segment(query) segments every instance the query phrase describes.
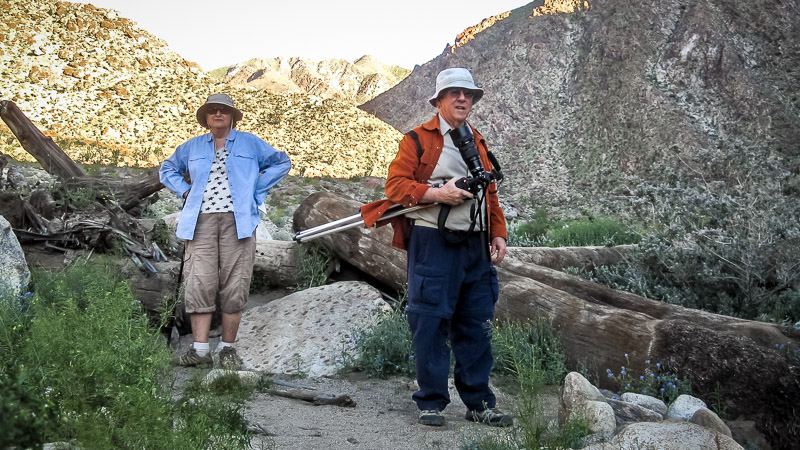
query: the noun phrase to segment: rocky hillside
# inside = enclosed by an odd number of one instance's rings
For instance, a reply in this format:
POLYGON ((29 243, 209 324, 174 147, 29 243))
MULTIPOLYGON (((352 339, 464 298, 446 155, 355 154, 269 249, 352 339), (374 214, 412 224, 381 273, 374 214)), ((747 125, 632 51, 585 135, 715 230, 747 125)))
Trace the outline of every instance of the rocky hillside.
MULTIPOLYGON (((196 66, 169 49, 166 43, 115 12, 90 5, 46 0, 7 0, 0 3, 0 23, 4 24, 0 38, 0 99, 13 101, 42 131, 51 136, 71 157, 82 162, 144 166, 157 165, 183 141, 203 132, 195 120, 195 111, 210 93, 222 91, 231 95, 246 114, 238 129, 256 133, 277 148, 286 151, 294 162, 292 173, 297 175, 346 177, 368 175, 382 176, 396 149, 400 134, 391 127, 349 103, 305 94, 272 94, 265 91, 228 86, 207 76, 196 66)), ((22 159, 27 156, 7 129, 0 123, 0 151, 22 159)))
POLYGON ((702 174, 713 168, 698 163, 697 154, 707 161, 737 153, 741 169, 769 158, 796 176, 800 165, 800 5, 797 0, 775 1, 712 0, 707 2, 672 0, 645 4, 629 0, 549 0, 536 2, 491 19, 459 36, 457 42, 428 64, 415 68, 413 73, 393 88, 360 107, 405 132, 436 113, 426 100, 433 92, 437 72, 448 67, 469 67, 486 94, 474 110, 470 121, 485 134, 507 172, 506 187, 519 203, 536 204, 593 203, 598 193, 621 192, 624 178, 633 175, 658 179, 675 171, 702 174))
POLYGON ((394 86, 412 71, 396 66, 384 64, 368 54, 351 63, 342 59, 332 59, 321 61, 315 61, 296 57, 284 58, 253 59, 239 64, 214 70, 209 73, 211 77, 233 86, 249 86, 266 90, 273 93, 306 93, 329 99, 341 100, 355 104, 363 103, 394 86))

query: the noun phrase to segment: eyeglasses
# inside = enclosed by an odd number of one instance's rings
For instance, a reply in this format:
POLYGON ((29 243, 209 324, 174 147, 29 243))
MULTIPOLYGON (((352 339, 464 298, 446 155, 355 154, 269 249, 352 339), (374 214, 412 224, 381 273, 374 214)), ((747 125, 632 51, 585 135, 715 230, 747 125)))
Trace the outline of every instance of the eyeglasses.
POLYGON ((446 95, 457 99, 463 94, 466 99, 473 99, 475 96, 475 92, 470 90, 464 89, 446 89, 446 95))
POLYGON ((229 115, 231 114, 231 110, 227 107, 223 106, 212 106, 207 109, 207 114, 211 115, 215 115, 218 112, 224 115, 229 115))

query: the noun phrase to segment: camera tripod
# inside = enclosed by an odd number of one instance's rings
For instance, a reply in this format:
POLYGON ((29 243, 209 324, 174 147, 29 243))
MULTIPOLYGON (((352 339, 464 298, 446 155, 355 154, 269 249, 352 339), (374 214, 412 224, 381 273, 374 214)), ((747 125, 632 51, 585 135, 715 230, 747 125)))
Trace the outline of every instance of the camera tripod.
MULTIPOLYGON (((294 235, 293 240, 301 243, 329 234, 360 226, 367 226, 361 213, 347 217, 301 231, 294 235)), ((403 207, 402 205, 396 204, 388 208, 381 218, 373 225, 376 226, 384 225, 381 222, 403 215, 410 212, 427 208, 437 204, 436 203, 431 204, 419 205, 411 207, 403 207)), ((372 205, 388 202, 388 200, 382 200, 369 204, 372 205)))

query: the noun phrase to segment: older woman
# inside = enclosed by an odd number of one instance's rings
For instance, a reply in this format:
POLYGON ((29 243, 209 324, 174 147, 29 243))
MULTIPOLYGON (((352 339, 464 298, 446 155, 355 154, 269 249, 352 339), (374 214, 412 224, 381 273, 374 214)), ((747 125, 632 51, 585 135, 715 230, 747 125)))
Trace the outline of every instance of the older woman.
POLYGON ((186 202, 179 218, 176 236, 187 241, 184 258, 185 308, 190 317, 194 343, 178 360, 179 365, 209 367, 213 362, 209 347, 209 331, 216 306, 215 299, 219 293, 222 315, 222 340, 219 346, 219 361, 224 368, 239 368, 242 362, 236 352, 235 343, 243 309, 248 297, 255 253, 255 230, 260 221, 258 206, 262 204, 269 190, 289 172, 291 164, 287 154, 278 151, 253 134, 238 131, 234 128, 244 115, 226 94, 212 94, 196 112, 197 121, 211 132, 184 142, 160 167, 160 180, 165 186, 186 202), (188 173, 191 184, 184 180, 183 173, 188 173))

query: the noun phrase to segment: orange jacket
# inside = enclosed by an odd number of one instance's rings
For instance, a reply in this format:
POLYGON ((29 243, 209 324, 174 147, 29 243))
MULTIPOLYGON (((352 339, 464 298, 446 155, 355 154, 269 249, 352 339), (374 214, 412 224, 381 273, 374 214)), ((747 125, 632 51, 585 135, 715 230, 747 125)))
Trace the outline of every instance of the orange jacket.
MULTIPOLYGON (((385 188, 388 201, 370 203, 362 208, 361 212, 367 227, 372 226, 388 208, 395 204, 399 204, 405 207, 416 206, 429 187, 426 183, 435 168, 443 148, 443 137, 439 128, 438 113, 429 121, 413 129, 418 135, 423 151, 422 157, 418 159, 416 143, 408 134, 402 139, 397 156, 390 165, 385 188)), ((489 238, 500 237, 506 239, 507 234, 504 216, 498 200, 496 183, 491 183, 487 191, 487 211, 489 218, 489 238)), ((392 245, 405 250, 405 238, 409 222, 403 215, 391 220, 394 230, 394 236, 392 245)), ((487 145, 484 137, 473 128, 472 129, 484 170, 491 171, 492 167, 487 155, 487 145)))

